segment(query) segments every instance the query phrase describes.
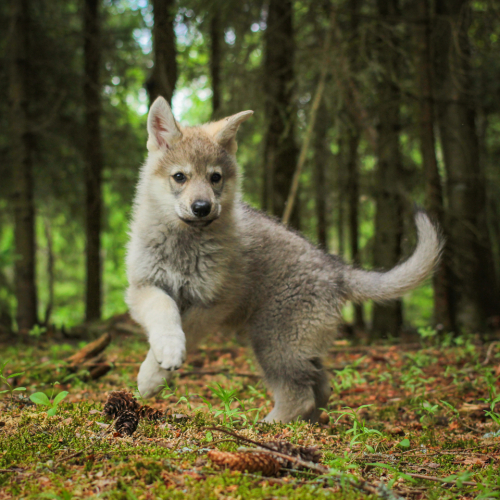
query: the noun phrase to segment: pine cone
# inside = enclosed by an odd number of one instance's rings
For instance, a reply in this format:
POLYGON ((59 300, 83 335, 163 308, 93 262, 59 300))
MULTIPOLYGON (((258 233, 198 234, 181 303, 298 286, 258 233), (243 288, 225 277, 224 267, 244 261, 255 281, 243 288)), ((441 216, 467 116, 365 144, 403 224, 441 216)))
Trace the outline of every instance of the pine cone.
POLYGON ((256 472, 262 472, 263 475, 268 476, 272 476, 277 474, 281 467, 279 462, 274 457, 269 454, 264 453, 244 452, 238 452, 234 453, 228 452, 224 452, 217 450, 210 450, 207 457, 218 466, 224 468, 228 468, 234 471, 246 471, 251 473, 256 472))
MULTIPOLYGON (((263 444, 275 451, 295 458, 299 458, 305 461, 309 461, 315 463, 319 463, 321 458, 321 453, 317 447, 305 447, 297 445, 284 441, 271 441, 263 443, 263 444)), ((295 462, 279 457, 275 457, 284 468, 304 468, 300 466, 297 466, 295 462)))
POLYGON ((121 412, 116 420, 115 425, 115 429, 122 434, 131 436, 136 430, 138 426, 139 420, 137 413, 133 411, 126 410, 121 412))
POLYGON ((162 419, 166 416, 163 414, 165 413, 160 410, 158 410, 147 405, 144 405, 137 410, 137 414, 139 418, 145 419, 151 421, 157 421, 162 419))
POLYGON ((132 394, 126 391, 114 391, 109 394, 103 410, 103 415, 109 417, 113 419, 117 418, 122 412, 126 411, 130 411, 134 412, 138 410, 140 404, 134 399, 132 394))

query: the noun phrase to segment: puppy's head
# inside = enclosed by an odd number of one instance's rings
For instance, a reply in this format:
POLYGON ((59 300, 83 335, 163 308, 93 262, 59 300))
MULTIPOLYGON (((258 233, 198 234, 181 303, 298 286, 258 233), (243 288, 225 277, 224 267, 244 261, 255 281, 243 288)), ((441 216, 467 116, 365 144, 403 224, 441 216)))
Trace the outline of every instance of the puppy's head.
POLYGON ((251 116, 254 111, 245 111, 216 122, 209 123, 198 127, 179 127, 166 100, 159 96, 152 105, 148 117, 148 134, 149 166, 146 179, 148 196, 153 198, 156 206, 160 208, 166 221, 174 222, 185 228, 190 227, 204 228, 216 221, 223 213, 231 208, 238 191, 238 170, 235 155, 237 149, 236 134, 240 124, 251 116))

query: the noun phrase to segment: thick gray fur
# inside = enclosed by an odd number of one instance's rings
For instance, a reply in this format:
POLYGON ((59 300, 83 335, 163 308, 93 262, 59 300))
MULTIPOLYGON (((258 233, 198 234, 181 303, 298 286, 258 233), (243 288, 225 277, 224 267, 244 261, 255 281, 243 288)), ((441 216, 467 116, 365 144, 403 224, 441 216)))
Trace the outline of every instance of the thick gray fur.
MULTIPOLYGON (((417 211, 415 218, 418 235, 418 243, 412 257, 387 272, 365 271, 346 264, 340 259, 324 252, 278 222, 240 201, 237 173, 232 177, 231 169, 238 170, 233 154, 227 154, 204 128, 182 129, 184 147, 200 160, 200 165, 218 163, 217 155, 224 157, 226 182, 221 192, 214 195, 214 203, 220 205, 217 217, 208 227, 192 227, 176 217, 165 214, 156 197, 149 194, 148 176, 160 175, 157 167, 144 166, 137 196, 128 261, 131 288, 129 302, 133 315, 147 328, 152 328, 143 317, 147 308, 139 310, 133 291, 148 287, 160 289, 175 301, 188 345, 195 345, 202 335, 218 331, 231 331, 248 336, 265 379, 274 396, 275 407, 265 420, 287 422, 300 418, 317 421, 321 408, 326 407, 330 394, 330 385, 323 367, 323 359, 336 336, 341 317, 341 309, 347 300, 360 301, 369 300, 383 301, 396 298, 419 285, 432 271, 438 262, 442 247, 439 232, 423 211, 417 211)), ((165 162, 166 179, 181 166, 178 160, 169 163, 155 157, 153 163, 165 162)), ((175 144, 163 152, 166 158, 177 148, 175 144)), ((155 354, 157 362, 164 368, 168 366, 155 354)))

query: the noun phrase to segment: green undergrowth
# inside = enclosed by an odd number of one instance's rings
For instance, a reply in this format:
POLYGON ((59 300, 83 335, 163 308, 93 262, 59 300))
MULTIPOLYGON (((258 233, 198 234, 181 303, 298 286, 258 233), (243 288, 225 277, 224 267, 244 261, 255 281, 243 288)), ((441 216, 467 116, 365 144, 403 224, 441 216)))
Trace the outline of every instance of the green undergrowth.
POLYGON ((69 373, 64 359, 81 347, 75 344, 45 343, 1 347, 8 363, 3 367, 4 384, 0 402, 0 500, 13 498, 94 499, 231 499, 412 498, 433 499, 500 498, 499 351, 475 344, 472 339, 446 340, 447 344, 426 341, 419 350, 402 346, 361 348, 338 345, 328 357, 333 393, 320 424, 311 425, 304 422, 271 425, 259 421, 273 406, 248 350, 230 341, 206 346, 190 356, 174 386, 165 388, 155 400, 146 403, 168 412, 168 417, 159 423, 142 420, 133 436, 121 436, 101 414, 108 392, 119 389, 136 391, 135 378, 146 347, 143 341, 133 336, 115 341, 107 350, 114 369, 98 381, 86 382, 84 377, 69 373), (317 446, 322 452, 321 464, 327 467, 326 473, 308 470, 281 471, 277 478, 219 469, 206 457, 209 450, 233 451, 253 445, 238 439, 238 435, 259 442, 282 440, 302 446, 317 446), (28 398, 36 393, 37 405, 28 398), (209 428, 227 429, 231 434, 209 428), (49 400, 51 407, 39 403, 49 400))

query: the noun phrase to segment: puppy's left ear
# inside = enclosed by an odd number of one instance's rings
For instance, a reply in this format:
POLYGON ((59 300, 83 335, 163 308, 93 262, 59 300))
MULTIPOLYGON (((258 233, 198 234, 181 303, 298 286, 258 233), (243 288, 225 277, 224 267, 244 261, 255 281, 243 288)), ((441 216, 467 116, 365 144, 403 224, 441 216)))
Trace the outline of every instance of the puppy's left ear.
POLYGON ((204 126, 208 133, 213 136, 215 140, 231 154, 235 154, 237 150, 236 134, 241 123, 245 121, 252 116, 254 112, 251 110, 246 110, 218 121, 207 124, 204 126))

